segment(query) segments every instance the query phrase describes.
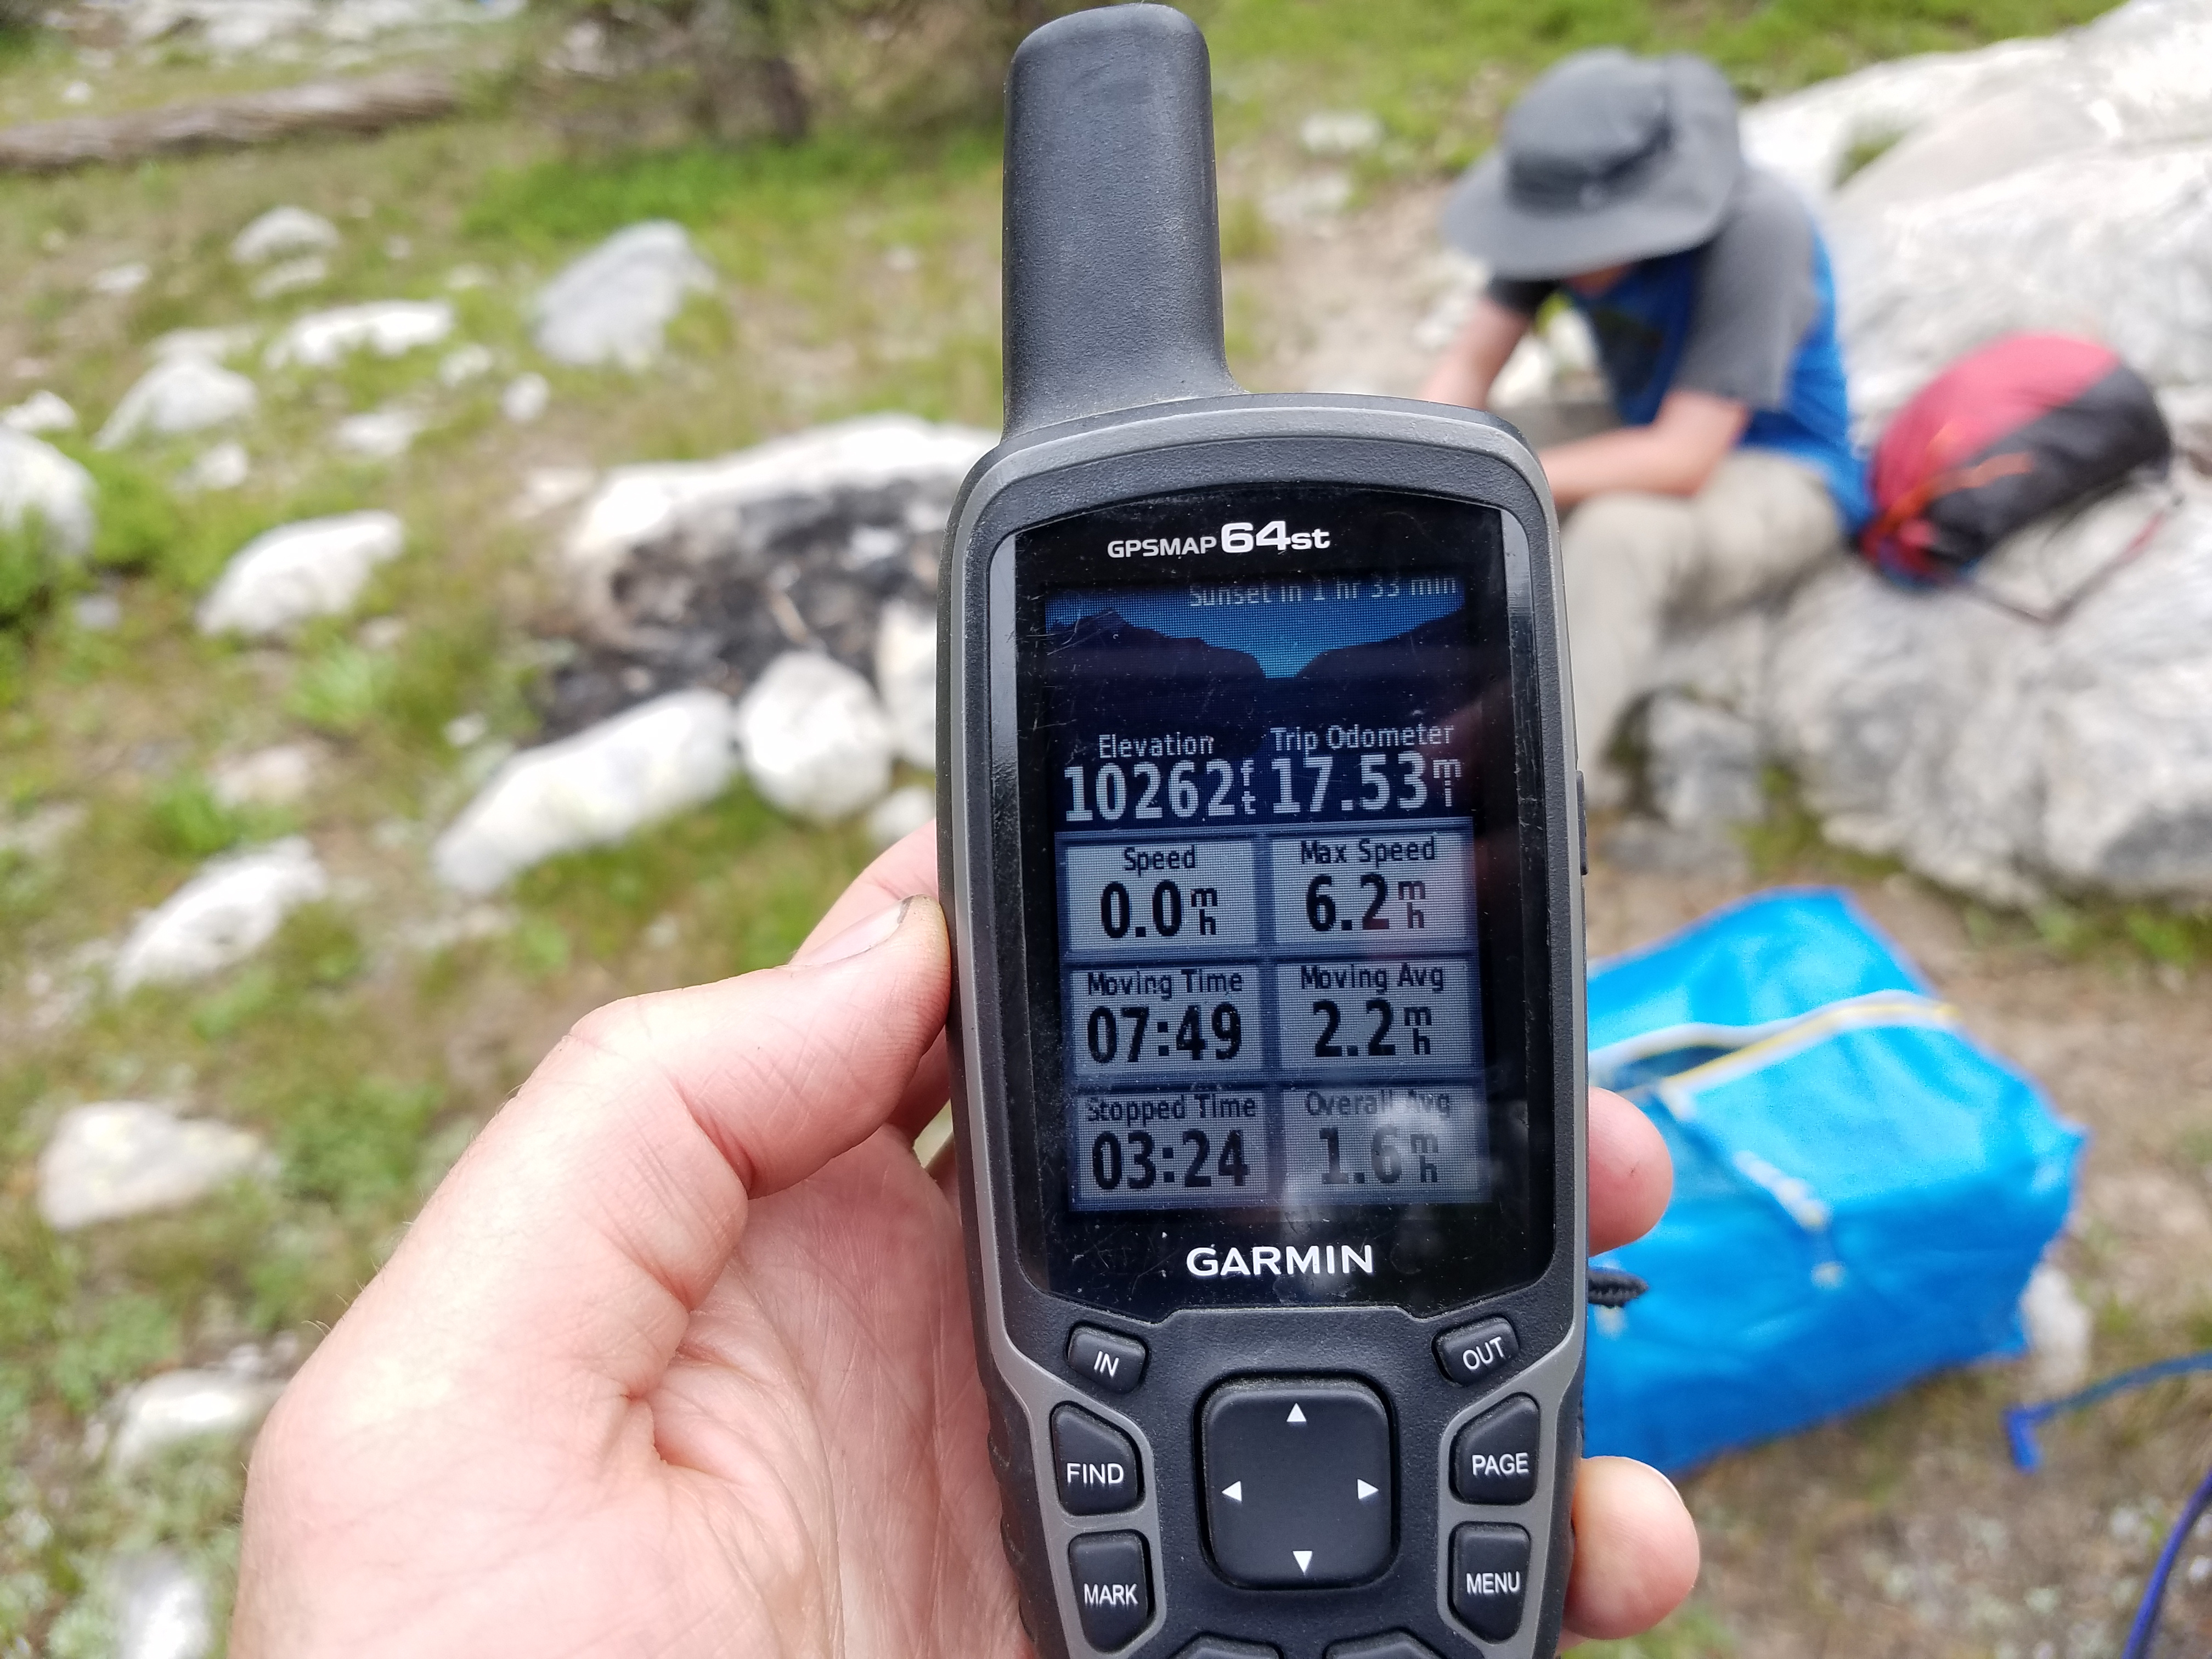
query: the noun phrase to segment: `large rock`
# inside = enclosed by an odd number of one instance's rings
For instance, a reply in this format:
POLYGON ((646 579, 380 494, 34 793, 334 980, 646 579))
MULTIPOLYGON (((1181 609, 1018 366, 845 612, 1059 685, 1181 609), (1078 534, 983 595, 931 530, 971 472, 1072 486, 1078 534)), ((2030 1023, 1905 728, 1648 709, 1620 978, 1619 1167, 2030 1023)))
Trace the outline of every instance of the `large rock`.
POLYGON ((113 1568, 112 1593, 116 1610, 116 1659, 204 1659, 216 1650, 216 1631, 208 1589, 186 1560, 173 1552, 161 1548, 121 1560, 113 1568))
POLYGON ((760 794, 785 811, 825 823, 842 819, 881 799, 890 786, 892 734, 873 690, 860 675, 825 656, 793 651, 775 660, 738 706, 734 720, 747 775, 760 794))
POLYGON ((118 1403, 116 1425, 106 1449, 109 1468, 123 1473, 171 1447, 202 1441, 237 1442, 254 1429, 274 1404, 283 1385, 267 1378, 228 1370, 185 1370, 161 1374, 131 1388, 118 1403))
POLYGON ((252 380, 199 356, 184 355, 161 360, 130 388, 99 434, 95 446, 108 450, 144 436, 169 437, 205 430, 250 416, 258 406, 258 394, 252 380))
POLYGON ((368 511, 296 523, 264 532, 234 556, 197 612, 201 632, 264 637, 283 635, 314 617, 343 614, 351 607, 375 568, 398 555, 405 536, 400 520, 388 512, 368 511))
POLYGON ((308 313, 289 325, 268 349, 264 359, 270 368, 331 368, 355 352, 366 350, 387 358, 445 342, 453 330, 454 314, 451 303, 442 300, 428 301, 389 301, 367 303, 308 313))
POLYGON ((734 772, 730 702, 717 692, 696 690, 669 694, 563 740, 518 754, 507 760, 435 845, 432 862, 441 881, 465 893, 488 893, 522 870, 556 854, 619 841, 647 823, 710 799, 726 787, 734 772))
POLYGON ((328 896, 329 881, 307 841, 294 836, 256 849, 214 860, 181 889, 137 925, 118 956, 113 978, 118 991, 142 984, 188 981, 218 971, 251 957, 272 938, 290 909, 328 896))
POLYGON ((33 519, 43 526, 52 548, 70 557, 82 557, 90 548, 94 531, 94 483, 85 469, 38 438, 0 426, 0 530, 18 531, 33 519))
POLYGON ((937 568, 947 516, 963 477, 994 441, 988 433, 884 414, 817 428, 712 461, 626 467, 610 472, 580 511, 560 556, 586 650, 556 676, 551 710, 554 729, 573 729, 672 686, 700 685, 740 695, 777 655, 794 648, 820 650, 863 674, 874 670, 882 609, 893 601, 933 610, 937 568))
POLYGON ((1774 746, 1796 769, 1831 838, 1892 856, 1943 884, 2002 902, 2027 902, 2054 889, 2198 901, 2212 897, 2212 492, 2193 483, 2138 558, 2094 584, 2156 508, 2157 491, 2124 491, 2057 532, 2039 526, 2009 542, 1977 574, 1977 592, 1908 592, 1844 561, 1801 592, 1782 617, 1768 659, 1769 685, 1759 702, 1774 746), (1990 602, 1994 593, 2049 611, 2071 593, 2086 595, 2057 623, 2026 620, 1990 602))
POLYGON ((240 264, 259 264, 282 258, 325 252, 339 246, 340 235, 335 226, 319 215, 295 205, 283 205, 268 210, 241 230, 232 244, 229 256, 240 264))
POLYGON ((644 368, 661 355, 664 329, 693 293, 712 291, 714 275, 696 253, 682 226, 670 222, 647 222, 621 231, 574 263, 539 292, 533 307, 532 333, 539 349, 557 361, 574 365, 644 368))
POLYGON ((211 1120, 182 1118, 157 1104, 125 1101, 83 1104, 64 1114, 40 1158, 37 1169, 37 1204, 46 1224, 58 1231, 73 1231, 98 1223, 187 1206, 228 1181, 267 1169, 268 1158, 258 1139, 244 1130, 211 1120))
POLYGON ((39 389, 21 403, 0 411, 0 424, 15 432, 33 434, 75 429, 78 423, 77 413, 68 403, 49 389, 39 389))
POLYGON ((2212 9, 2201 0, 2135 0, 2087 27, 2050 41, 2008 42, 1982 52, 1884 64, 1748 111, 1744 136, 1752 157, 1794 178, 1821 206, 1834 253, 1856 412, 1871 425, 1960 354, 2001 333, 2019 329, 2052 330, 2104 338, 2160 386, 2212 382, 2212 9), (1892 146, 1845 179, 1846 164, 1885 141, 1892 146))
POLYGON ((936 764, 937 617, 934 612, 901 599, 884 605, 878 627, 874 660, 876 685, 889 723, 895 756, 911 764, 934 771, 936 764))

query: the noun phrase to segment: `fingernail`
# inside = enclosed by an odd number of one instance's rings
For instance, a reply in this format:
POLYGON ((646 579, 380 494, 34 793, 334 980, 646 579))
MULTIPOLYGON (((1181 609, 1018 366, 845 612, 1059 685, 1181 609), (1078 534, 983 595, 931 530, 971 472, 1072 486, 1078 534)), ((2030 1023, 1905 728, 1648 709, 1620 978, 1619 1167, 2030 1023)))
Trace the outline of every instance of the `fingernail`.
POLYGON ((822 965, 845 960, 860 954, 888 939, 896 932, 913 902, 910 897, 855 923, 817 946, 801 951, 793 960, 793 965, 822 965))

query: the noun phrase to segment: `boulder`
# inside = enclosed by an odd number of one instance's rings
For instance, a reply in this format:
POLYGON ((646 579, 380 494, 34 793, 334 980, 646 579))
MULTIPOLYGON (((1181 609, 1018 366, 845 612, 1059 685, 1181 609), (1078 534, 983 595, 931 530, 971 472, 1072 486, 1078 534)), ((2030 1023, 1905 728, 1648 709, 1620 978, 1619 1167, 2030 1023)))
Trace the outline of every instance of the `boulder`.
POLYGON ((38 438, 0 426, 0 529, 17 531, 33 519, 43 525, 50 546, 67 557, 81 557, 90 550, 94 532, 94 483, 85 469, 38 438))
POLYGON ((586 649, 555 675, 550 709, 554 729, 574 729, 663 690, 692 684, 739 696, 776 656, 794 648, 819 650, 861 673, 874 668, 882 607, 894 600, 932 610, 946 518, 963 477, 994 441, 989 434, 884 414, 784 437, 714 461, 617 468, 600 483, 577 517, 560 556, 586 649))
POLYGON ((160 359, 125 394, 95 440, 97 448, 112 449, 143 436, 168 437, 204 430, 252 416, 258 403, 252 381, 207 359, 192 354, 160 359))
POLYGON ((265 301, 319 286, 327 281, 330 273, 328 261, 320 255, 311 255, 273 264, 253 281, 248 292, 255 301, 265 301))
POLYGON ((2027 903, 2056 889, 2184 901, 2212 899, 2212 489, 2191 483, 2134 561, 2095 581, 2159 508, 2160 491, 2125 491, 2056 528, 2032 526, 1990 556, 1971 589, 1910 592, 1844 561, 1797 594, 1776 627, 1760 708, 1774 750, 1796 769, 1828 836, 1844 845, 1895 857, 1942 884, 1998 902, 2027 903), (2057 623, 2031 621, 1993 602, 2008 594, 2048 612, 2070 595, 2079 602, 2057 623), (2039 592, 2039 569, 2057 566, 2063 580, 2039 592))
POLYGON ((424 414, 402 404, 355 414, 340 421, 331 432, 334 446, 352 456, 369 461, 390 461, 406 453, 428 422, 424 414))
POLYGON ((293 836, 249 851, 210 860, 190 882, 137 924, 118 953, 112 979, 118 989, 125 992, 141 984, 179 982, 201 978, 242 961, 269 942, 290 909, 328 896, 329 880, 306 838, 293 836))
POLYGON ((112 1568, 111 1594, 116 1611, 115 1659, 204 1659, 216 1650, 216 1630, 208 1589, 189 1564, 173 1551, 159 1549, 121 1559, 112 1568))
POLYGON ((106 1459, 111 1470, 125 1472, 170 1447, 196 1442, 214 1441, 235 1443, 255 1429, 281 1394, 281 1384, 263 1377, 228 1370, 184 1370, 158 1375, 129 1389, 118 1402, 116 1425, 106 1443, 106 1459))
POLYGON ((331 222, 308 210, 289 204, 269 209, 242 229, 231 245, 230 258, 240 264, 258 264, 278 259, 325 252, 338 246, 341 234, 331 222))
POLYGON ((525 868, 557 854, 619 841, 644 825, 713 799, 727 786, 734 773, 731 703, 719 693, 695 689, 664 696, 569 738, 513 756, 502 764, 435 845, 431 857, 437 877, 448 886, 470 894, 488 893, 525 868))
POLYGON ((252 459, 243 445, 234 439, 214 445, 202 453, 178 477, 177 487, 186 494, 234 489, 246 482, 252 472, 252 459))
POLYGON ((443 343, 452 333, 455 315, 449 301, 387 301, 344 307, 309 313, 290 323, 268 349, 264 360, 270 368, 331 368, 356 351, 367 350, 387 358, 443 343))
POLYGON ((0 411, 0 424, 16 432, 33 434, 75 429, 79 422, 75 410, 64 400, 50 390, 40 389, 23 402, 0 411))
POLYGON ((617 366, 635 369, 645 368, 660 356, 665 328, 692 294, 713 290, 714 273, 697 255, 682 226, 661 220, 629 226, 569 265, 539 293, 533 305, 532 334, 538 349, 558 362, 580 366, 617 366))
POLYGON ((2185 0, 2135 0, 2086 27, 2057 38, 1885 64, 1757 106, 1745 116, 1747 152, 1798 182, 1820 206, 1835 258, 1843 337, 1852 374, 1855 411, 1871 426, 1962 352, 2013 329, 2054 330, 2104 339, 2160 386, 2212 381, 2212 9, 2185 0), (1847 167, 1887 143, 1889 146, 1845 177, 1847 167))
POLYGON ((101 1222, 187 1206, 228 1182, 266 1169, 269 1160, 258 1139, 244 1130, 212 1120, 181 1118, 161 1105, 122 1100, 78 1106, 64 1114, 37 1162, 37 1206, 46 1224, 57 1231, 70 1231, 101 1222))
POLYGON ((263 533, 234 555, 197 612, 203 634, 234 634, 262 639, 286 633, 314 617, 342 614, 350 609, 374 568, 399 554, 405 535, 400 520, 388 512, 369 511, 295 523, 263 533))
POLYGON ((924 785, 915 784, 902 787, 886 795, 869 812, 865 824, 872 845, 879 850, 888 848, 930 822, 937 812, 935 791, 924 785))
POLYGON ((210 786, 216 800, 233 808, 252 806, 277 807, 296 805, 307 799, 322 767, 323 751, 313 743, 299 742, 274 745, 216 762, 210 770, 210 786))
POLYGON ((1299 125, 1300 145, 1309 155, 1322 157, 1350 156, 1374 149, 1383 139, 1384 131, 1381 119, 1367 111, 1316 112, 1305 117, 1299 125))
POLYGON ((938 625, 935 612, 903 600, 894 600, 883 607, 875 647, 875 682, 889 723, 895 756, 910 764, 933 771, 936 766, 936 702, 938 625))
POLYGON ((891 732, 873 690, 864 678, 824 655, 791 651, 775 660, 736 708, 736 735, 748 776, 762 796, 785 811, 824 823, 841 820, 879 799, 889 788, 892 753, 891 732))
POLYGON ((1648 783, 1655 808, 1668 825, 1680 831, 1710 830, 1757 822, 1765 813, 1763 744, 1756 723, 1742 714, 1669 690, 1654 696, 1648 706, 1644 725, 1648 783))

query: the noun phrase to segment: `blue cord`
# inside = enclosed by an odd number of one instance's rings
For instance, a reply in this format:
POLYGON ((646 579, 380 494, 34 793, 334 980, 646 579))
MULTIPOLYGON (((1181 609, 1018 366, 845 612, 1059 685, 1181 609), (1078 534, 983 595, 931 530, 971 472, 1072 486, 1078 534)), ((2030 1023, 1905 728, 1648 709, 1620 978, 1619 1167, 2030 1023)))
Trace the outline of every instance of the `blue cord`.
POLYGON ((2034 1437, 2035 1427, 2048 1418, 2091 1405, 2114 1394, 2135 1389, 2172 1376, 2212 1370, 2212 1351, 2167 1359, 2115 1376, 2072 1395, 2054 1401, 2008 1408, 2003 1419, 2014 1466, 2026 1472, 2034 1473, 2041 1465, 2041 1455, 2034 1437))
POLYGON ((2212 1504, 2212 1471, 2209 1473, 2182 1510, 2169 1535, 2144 1591, 2123 1654, 2123 1659, 2150 1659, 2166 1589, 2175 1564, 2196 1522, 2212 1504))
MULTIPOLYGON (((2003 1421, 2015 1467, 2031 1473, 2041 1467, 2040 1452, 2033 1434, 2037 1425, 2050 1417, 2093 1404, 2113 1395, 2173 1376, 2212 1370, 2212 1351, 2165 1360, 2122 1373, 2058 1400, 2007 1409, 2003 1421)), ((2192 1528, 2212 1506, 2212 1471, 2209 1474, 2183 1508, 2166 1542, 2138 1607, 2121 1659, 2149 1659, 2166 1588, 2174 1566, 2192 1528)))

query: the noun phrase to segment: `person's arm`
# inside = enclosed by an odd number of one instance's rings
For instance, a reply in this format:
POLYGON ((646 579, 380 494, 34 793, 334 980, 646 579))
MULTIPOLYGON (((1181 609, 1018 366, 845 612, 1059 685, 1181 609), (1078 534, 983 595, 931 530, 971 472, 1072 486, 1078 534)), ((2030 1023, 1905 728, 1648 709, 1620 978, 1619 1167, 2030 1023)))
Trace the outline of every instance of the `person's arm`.
POLYGON ((1683 496, 1697 494, 1742 435, 1751 414, 1743 403, 1698 392, 1675 391, 1664 398, 1656 418, 1650 425, 1620 428, 1543 450, 1539 455, 1557 504, 1563 511, 1593 495, 1614 490, 1683 496))
POLYGON ((1531 317, 1486 294, 1477 300, 1473 313, 1431 372, 1417 395, 1423 400, 1480 409, 1486 405, 1495 379, 1530 325, 1531 317))

